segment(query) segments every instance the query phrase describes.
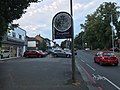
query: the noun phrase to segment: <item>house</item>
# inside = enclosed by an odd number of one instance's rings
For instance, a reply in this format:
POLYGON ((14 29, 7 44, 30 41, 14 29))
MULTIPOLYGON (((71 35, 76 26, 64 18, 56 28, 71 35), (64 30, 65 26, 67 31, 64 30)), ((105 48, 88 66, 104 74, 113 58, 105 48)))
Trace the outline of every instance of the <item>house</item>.
POLYGON ((2 50, 9 50, 10 52, 10 57, 17 57, 22 56, 24 52, 26 49, 27 44, 26 37, 26 31, 23 29, 19 27, 15 27, 17 28, 14 28, 14 30, 11 30, 5 35, 3 40, 2 41, 2 50))
POLYGON ((38 46, 39 42, 40 41, 36 40, 36 38, 32 37, 28 37, 27 35, 27 50, 38 50, 38 46))
POLYGON ((43 50, 43 51, 47 49, 47 46, 50 46, 50 40, 49 39, 45 39, 41 36, 39 35, 41 34, 37 35, 34 37, 27 37, 28 45, 27 50, 43 50))

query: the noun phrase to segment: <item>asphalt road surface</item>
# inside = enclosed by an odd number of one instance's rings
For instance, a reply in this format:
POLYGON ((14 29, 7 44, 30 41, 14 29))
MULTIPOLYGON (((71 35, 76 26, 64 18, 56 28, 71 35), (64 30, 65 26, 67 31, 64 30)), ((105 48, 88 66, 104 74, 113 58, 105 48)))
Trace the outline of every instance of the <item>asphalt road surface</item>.
POLYGON ((88 87, 87 89, 86 85, 80 76, 79 71, 76 75, 78 74, 79 81, 77 83, 73 84, 71 82, 71 59, 69 58, 53 58, 49 56, 48 57, 42 58, 27 58, 15 59, 3 61, 0 61, 0 90, 88 90, 88 87))
POLYGON ((86 74, 90 81, 89 83, 93 85, 98 87, 98 90, 120 90, 120 64, 117 66, 100 66, 99 64, 95 63, 94 62, 94 53, 93 55, 92 51, 88 51, 80 50, 77 53, 76 59, 76 63, 78 67, 82 68, 82 69, 86 74))

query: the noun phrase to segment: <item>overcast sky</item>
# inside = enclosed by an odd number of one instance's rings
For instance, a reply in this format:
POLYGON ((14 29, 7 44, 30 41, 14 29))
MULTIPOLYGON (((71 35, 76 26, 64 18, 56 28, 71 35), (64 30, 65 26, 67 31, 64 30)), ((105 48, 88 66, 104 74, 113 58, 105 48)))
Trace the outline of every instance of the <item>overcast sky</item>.
MULTIPOLYGON (((42 2, 38 3, 34 3, 30 5, 26 11, 27 11, 20 19, 14 22, 14 23, 18 23, 19 24, 21 28, 25 29, 27 31, 27 35, 30 37, 34 37, 35 35, 40 34, 42 37, 52 39, 52 20, 55 14, 61 11, 64 11, 70 13, 70 0, 43 0, 42 2)), ((86 15, 93 13, 96 9, 97 8, 104 2, 116 2, 119 7, 120 5, 120 1, 118 0, 73 0, 73 11, 74 27, 74 31, 76 36, 81 30, 80 29, 80 24, 84 23, 85 21, 85 19, 86 15)))

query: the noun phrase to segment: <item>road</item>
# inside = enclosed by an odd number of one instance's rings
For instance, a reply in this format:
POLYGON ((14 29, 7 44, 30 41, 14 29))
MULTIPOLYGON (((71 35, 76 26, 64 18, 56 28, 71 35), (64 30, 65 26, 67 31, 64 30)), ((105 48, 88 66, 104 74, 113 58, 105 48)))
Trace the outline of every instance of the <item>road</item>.
POLYGON ((120 90, 120 64, 117 66, 101 66, 98 64, 94 63, 93 59, 94 57, 93 53, 91 52, 93 51, 88 51, 80 50, 77 52, 76 61, 76 65, 84 71, 87 76, 87 77, 90 81, 89 84, 93 84, 91 85, 98 87, 98 90, 120 90))
POLYGON ((69 58, 53 58, 49 56, 48 56, 44 58, 24 58, 14 59, 2 61, 0 61, 0 90, 88 90, 87 86, 86 85, 82 79, 82 76, 81 78, 80 73, 76 73, 79 75, 77 75, 79 79, 80 83, 78 81, 76 84, 72 84, 70 81, 71 77, 71 59, 69 58))

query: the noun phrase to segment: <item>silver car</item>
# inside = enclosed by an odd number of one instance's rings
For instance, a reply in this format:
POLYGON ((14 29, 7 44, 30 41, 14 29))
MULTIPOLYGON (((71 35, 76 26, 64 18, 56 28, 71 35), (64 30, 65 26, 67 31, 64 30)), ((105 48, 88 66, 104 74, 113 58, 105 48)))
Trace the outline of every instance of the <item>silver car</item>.
POLYGON ((63 57, 70 58, 72 54, 64 51, 65 50, 55 50, 52 52, 52 56, 55 57, 63 57))

